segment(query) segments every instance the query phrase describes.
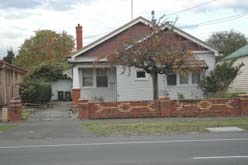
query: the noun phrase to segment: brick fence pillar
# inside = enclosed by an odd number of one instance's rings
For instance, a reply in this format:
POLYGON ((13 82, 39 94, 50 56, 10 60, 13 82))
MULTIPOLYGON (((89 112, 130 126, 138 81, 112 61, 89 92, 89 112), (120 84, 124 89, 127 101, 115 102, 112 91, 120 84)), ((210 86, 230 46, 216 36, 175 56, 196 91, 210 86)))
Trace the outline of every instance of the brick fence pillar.
POLYGON ((72 100, 73 106, 77 106, 78 104, 78 102, 80 98, 80 88, 73 88, 72 91, 72 100))
POLYGON ((21 121, 22 117, 22 104, 21 100, 17 99, 19 100, 16 100, 12 99, 12 101, 11 99, 9 103, 10 117, 10 121, 13 122, 17 122, 21 121))
POLYGON ((86 120, 90 119, 89 118, 89 104, 88 100, 84 99, 79 99, 78 103, 79 113, 79 119, 86 120))
POLYGON ((8 122, 9 120, 9 116, 8 113, 9 115, 8 108, 7 107, 2 107, 2 122, 8 122))
POLYGON ((243 95, 239 95, 239 106, 241 114, 241 116, 248 116, 248 95, 246 94, 241 94, 243 95))
POLYGON ((171 115, 171 102, 169 97, 165 96, 161 96, 159 97, 160 107, 160 116, 163 117, 170 117, 171 115))

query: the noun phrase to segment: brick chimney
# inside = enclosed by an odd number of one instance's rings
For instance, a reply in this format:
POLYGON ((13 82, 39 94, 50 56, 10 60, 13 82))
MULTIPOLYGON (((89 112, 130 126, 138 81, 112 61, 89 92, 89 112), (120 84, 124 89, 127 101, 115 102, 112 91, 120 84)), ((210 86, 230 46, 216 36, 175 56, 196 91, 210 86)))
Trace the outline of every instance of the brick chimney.
POLYGON ((77 51, 83 47, 82 32, 82 27, 79 23, 76 28, 76 39, 77 51))

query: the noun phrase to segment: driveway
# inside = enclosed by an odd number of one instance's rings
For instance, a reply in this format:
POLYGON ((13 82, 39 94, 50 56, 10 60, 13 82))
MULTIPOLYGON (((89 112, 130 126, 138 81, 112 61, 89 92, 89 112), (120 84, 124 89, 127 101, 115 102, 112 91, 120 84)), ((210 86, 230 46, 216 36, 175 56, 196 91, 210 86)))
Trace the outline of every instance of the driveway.
POLYGON ((55 102, 52 107, 46 109, 42 109, 38 110, 31 114, 27 120, 16 124, 16 127, 7 131, 0 133, 0 139, 3 139, 7 141, 22 141, 26 142, 30 140, 47 141, 53 141, 53 139, 79 139, 83 137, 94 137, 94 134, 84 129, 80 128, 80 124, 81 120, 77 119, 77 114, 73 114, 71 110, 71 102, 55 102))
POLYGON ((45 121, 62 120, 72 120, 77 118, 77 114, 74 115, 71 110, 71 102, 52 102, 48 108, 44 109, 38 109, 32 114, 31 115, 27 120, 28 122, 33 121, 45 121))

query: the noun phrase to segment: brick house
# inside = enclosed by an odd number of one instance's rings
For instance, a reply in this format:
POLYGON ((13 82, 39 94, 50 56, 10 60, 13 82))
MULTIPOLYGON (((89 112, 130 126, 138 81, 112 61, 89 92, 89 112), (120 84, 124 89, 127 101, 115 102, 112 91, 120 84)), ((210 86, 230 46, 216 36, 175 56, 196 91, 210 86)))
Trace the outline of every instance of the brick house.
MULTIPOLYGON (((78 25, 76 28, 77 36, 77 51, 68 57, 68 61, 72 68, 72 81, 73 79, 72 96, 73 100, 76 104, 79 98, 84 98, 90 100, 113 101, 145 100, 152 100, 152 80, 149 74, 146 73, 142 70, 135 68, 131 68, 130 73, 120 74, 124 71, 122 66, 116 66, 112 69, 107 63, 108 59, 107 56, 116 52, 127 41, 131 39, 137 39, 145 36, 148 32, 152 25, 150 21, 142 17, 138 17, 117 29, 104 36, 88 45, 83 48, 82 33, 82 26, 78 25), (100 56, 101 58, 96 65, 94 63, 100 56)), ((183 42, 187 43, 187 47, 191 50, 195 58, 204 65, 201 72, 189 72, 186 76, 182 77, 182 75, 175 74, 169 75, 159 75, 159 95, 161 96, 166 95, 173 99, 173 98, 177 98, 178 94, 182 94, 185 98, 190 99, 202 98, 203 96, 202 90, 198 86, 199 79, 215 67, 215 56, 218 56, 218 51, 212 48, 207 44, 178 28, 173 27, 173 34, 179 42, 183 42)), ((168 41, 167 32, 163 33, 165 40, 168 41)), ((165 31, 172 27, 168 23, 168 26, 164 28, 165 31)))
POLYGON ((0 107, 9 103, 9 100, 13 97, 19 96, 19 85, 22 81, 27 71, 18 67, 15 66, 7 63, 2 60, 0 60, 0 107))

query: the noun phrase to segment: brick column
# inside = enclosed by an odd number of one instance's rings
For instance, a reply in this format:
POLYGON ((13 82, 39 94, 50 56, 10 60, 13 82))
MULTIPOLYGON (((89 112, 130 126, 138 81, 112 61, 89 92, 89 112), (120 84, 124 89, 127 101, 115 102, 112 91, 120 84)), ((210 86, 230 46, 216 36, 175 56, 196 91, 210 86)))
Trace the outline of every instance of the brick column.
POLYGON ((80 98, 80 88, 73 88, 72 91, 72 100, 73 106, 77 106, 78 104, 78 102, 80 98))
POLYGON ((86 120, 90 119, 89 118, 89 105, 88 100, 84 99, 79 99, 78 105, 79 111, 79 119, 86 120))
POLYGON ((9 121, 8 108, 6 107, 2 107, 2 122, 8 122, 9 121))
POLYGON ((165 96, 161 96, 159 97, 160 105, 160 116, 163 117, 170 117, 171 115, 171 102, 169 97, 165 96))
POLYGON ((239 95, 239 107, 241 114, 241 116, 248 116, 248 95, 246 94, 241 94, 243 95, 239 95))
POLYGON ((21 112, 22 114, 22 104, 21 100, 10 100, 9 106, 10 114, 10 121, 13 122, 17 122, 21 121, 22 117, 21 112))

